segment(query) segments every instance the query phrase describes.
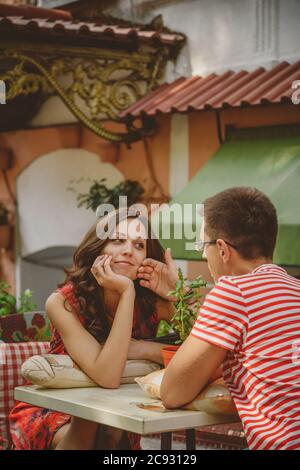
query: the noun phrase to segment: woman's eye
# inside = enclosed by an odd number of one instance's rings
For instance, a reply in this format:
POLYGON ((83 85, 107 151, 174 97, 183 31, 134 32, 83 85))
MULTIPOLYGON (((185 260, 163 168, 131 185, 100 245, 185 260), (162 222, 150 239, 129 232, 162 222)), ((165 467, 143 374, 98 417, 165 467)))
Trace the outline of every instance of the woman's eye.
POLYGON ((144 249, 145 246, 144 243, 137 243, 136 246, 138 249, 144 249))
MULTIPOLYGON (((121 244, 127 241, 125 240, 127 239, 118 238, 114 239, 112 239, 112 241, 113 243, 119 245, 117 244, 121 244)), ((142 242, 138 242, 140 243, 135 243, 135 247, 139 250, 143 250, 145 248, 145 244, 142 242)))

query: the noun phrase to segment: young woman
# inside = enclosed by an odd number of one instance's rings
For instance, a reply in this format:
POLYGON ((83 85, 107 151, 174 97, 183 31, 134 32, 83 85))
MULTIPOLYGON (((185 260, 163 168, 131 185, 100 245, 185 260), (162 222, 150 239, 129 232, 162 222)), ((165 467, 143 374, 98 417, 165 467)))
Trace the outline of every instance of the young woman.
MULTIPOLYGON (((65 281, 46 301, 46 312, 53 324, 53 333, 49 353, 56 354, 69 354, 78 366, 101 387, 110 388, 118 388, 127 359, 148 359, 162 364, 161 348, 165 345, 142 340, 155 336, 158 324, 161 319, 169 320, 172 315, 171 303, 163 300, 150 290, 142 286, 143 282, 137 279, 138 269, 147 256, 163 263, 165 254, 158 241, 152 236, 150 225, 139 217, 128 217, 126 210, 117 210, 110 213, 89 231, 75 252, 72 269, 65 270, 67 275, 65 281)), ((10 415, 10 426, 14 449, 94 449, 97 434, 97 442, 103 449, 124 448, 139 448, 139 436, 104 426, 60 413, 17 402, 10 415)))

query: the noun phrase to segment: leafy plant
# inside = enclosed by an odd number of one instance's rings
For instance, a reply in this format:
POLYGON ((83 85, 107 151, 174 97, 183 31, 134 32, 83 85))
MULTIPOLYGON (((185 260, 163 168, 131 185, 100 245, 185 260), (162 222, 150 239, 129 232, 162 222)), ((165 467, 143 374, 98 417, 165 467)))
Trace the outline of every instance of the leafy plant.
MULTIPOLYGON (((106 177, 99 180, 93 180, 93 183, 87 193, 80 193, 72 187, 67 188, 77 194, 77 207, 81 207, 83 206, 87 209, 92 209, 95 213, 99 205, 104 204, 112 204, 117 209, 119 206, 119 196, 127 196, 127 205, 129 206, 139 201, 144 193, 144 189, 138 181, 128 180, 123 181, 112 188, 108 188, 105 183, 106 177)), ((82 179, 75 181, 71 181, 71 183, 78 182, 82 181, 82 179)))
POLYGON ((31 290, 27 289, 22 293, 19 299, 19 308, 17 308, 17 301, 15 296, 11 295, 8 291, 11 286, 3 281, 0 281, 0 316, 6 316, 15 313, 23 313, 27 312, 32 311, 37 308, 37 305, 32 302, 31 300, 33 293, 31 290))
POLYGON ((189 335, 197 316, 203 295, 201 291, 201 288, 206 286, 206 283, 201 276, 188 283, 187 279, 185 279, 181 270, 179 267, 178 272, 178 279, 175 290, 170 292, 169 296, 175 297, 175 313, 172 318, 170 324, 173 330, 177 333, 180 339, 176 343, 182 343, 189 335))
POLYGON ((34 292, 29 289, 26 289, 21 295, 19 299, 19 302, 20 306, 17 311, 19 312, 17 313, 23 313, 32 311, 36 309, 37 307, 37 305, 31 301, 34 292))
POLYGON ((165 320, 161 320, 158 327, 156 336, 157 338, 165 336, 171 333, 172 331, 171 325, 165 320))
POLYGON ((5 316, 16 312, 16 299, 13 295, 9 294, 8 290, 10 287, 10 285, 2 281, 0 281, 0 316, 5 316))
POLYGON ((4 205, 0 201, 0 225, 7 225, 9 221, 8 220, 8 211, 4 205))

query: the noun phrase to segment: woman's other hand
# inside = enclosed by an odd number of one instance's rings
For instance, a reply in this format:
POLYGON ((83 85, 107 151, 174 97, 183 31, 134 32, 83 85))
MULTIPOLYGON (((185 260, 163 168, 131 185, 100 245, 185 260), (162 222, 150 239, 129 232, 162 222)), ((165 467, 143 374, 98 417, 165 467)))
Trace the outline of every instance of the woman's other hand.
POLYGON ((176 284, 178 280, 178 269, 172 257, 170 248, 168 248, 165 253, 165 263, 152 259, 148 258, 144 260, 141 266, 138 270, 138 278, 140 278, 140 285, 147 288, 151 290, 157 294, 161 297, 170 300, 173 298, 168 297, 168 293, 173 290, 175 290, 176 284))
POLYGON ((117 292, 121 295, 122 294, 129 289, 134 289, 134 285, 132 280, 123 275, 117 274, 112 270, 110 264, 112 259, 112 255, 104 255, 97 257, 91 269, 93 275, 97 281, 100 286, 113 290, 117 292))

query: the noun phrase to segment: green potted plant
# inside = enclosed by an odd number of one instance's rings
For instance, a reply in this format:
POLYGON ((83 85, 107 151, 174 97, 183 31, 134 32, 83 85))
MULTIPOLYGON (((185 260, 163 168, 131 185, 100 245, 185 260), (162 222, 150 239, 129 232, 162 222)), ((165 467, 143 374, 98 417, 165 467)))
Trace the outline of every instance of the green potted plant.
POLYGON ((2 248, 6 249, 9 247, 10 239, 10 230, 9 217, 9 213, 7 209, 1 201, 0 204, 0 248, 2 248))
POLYGON ((33 292, 29 289, 24 290, 21 294, 17 302, 16 296, 9 294, 10 285, 0 280, 0 339, 6 342, 14 342, 38 340, 49 340, 51 335, 50 328, 50 323, 43 312, 39 312, 35 311, 37 306, 32 301, 33 292))
MULTIPOLYGON (((81 207, 83 206, 87 209, 91 209, 95 212, 100 204, 111 204, 117 209, 119 206, 119 196, 127 196, 127 205, 130 206, 135 203, 140 202, 144 193, 144 189, 139 182, 132 180, 127 180, 123 181, 111 188, 107 187, 106 183, 106 178, 101 178, 103 179, 93 181, 87 193, 80 193, 73 187, 69 187, 68 190, 75 192, 77 195, 77 207, 81 207)), ((80 183, 83 179, 76 180, 72 180, 71 183, 80 183)))
POLYGON ((206 286, 206 283, 200 275, 189 283, 184 277, 181 269, 178 269, 178 280, 174 291, 170 291, 168 295, 176 299, 174 304, 175 312, 170 323, 170 328, 176 333, 178 338, 174 345, 165 347, 162 351, 165 368, 180 346, 189 335, 196 319, 201 304, 201 300, 203 296, 202 288, 206 286))

